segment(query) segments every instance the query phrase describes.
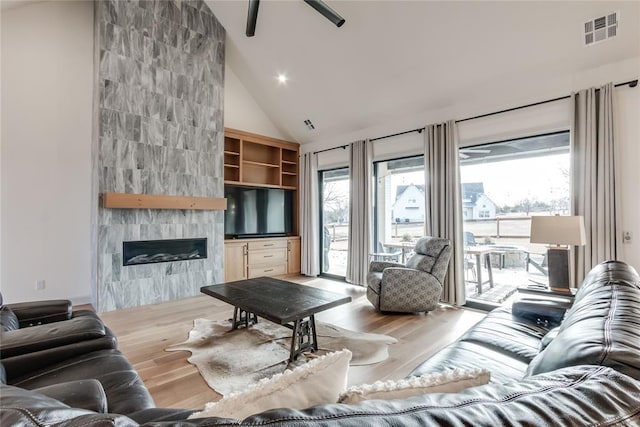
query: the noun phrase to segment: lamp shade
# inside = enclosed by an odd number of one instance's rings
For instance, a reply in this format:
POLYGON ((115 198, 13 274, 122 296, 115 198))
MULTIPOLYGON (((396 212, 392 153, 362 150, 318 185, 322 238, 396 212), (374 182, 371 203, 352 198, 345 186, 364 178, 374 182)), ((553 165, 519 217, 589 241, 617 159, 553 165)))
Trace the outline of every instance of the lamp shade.
POLYGON ((560 245, 573 245, 580 246, 585 245, 586 241, 584 223, 584 218, 581 216, 562 216, 557 215, 553 216, 531 216, 530 243, 540 243, 560 245))

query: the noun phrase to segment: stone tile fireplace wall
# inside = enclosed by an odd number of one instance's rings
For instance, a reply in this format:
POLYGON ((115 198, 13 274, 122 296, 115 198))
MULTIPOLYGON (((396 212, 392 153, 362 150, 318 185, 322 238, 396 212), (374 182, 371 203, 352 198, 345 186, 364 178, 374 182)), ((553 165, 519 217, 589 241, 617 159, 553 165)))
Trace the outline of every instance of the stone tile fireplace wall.
MULTIPOLYGON (((96 85, 96 128, 93 144, 93 170, 96 182, 96 206, 98 193, 115 192, 210 197, 223 197, 223 101, 225 30, 202 0, 162 1, 105 0, 95 3, 96 85)), ((200 286, 221 282, 223 278, 223 211, 123 209, 106 209, 99 206, 95 212, 95 246, 94 263, 96 308, 101 312, 198 295, 200 286), (208 258, 204 259, 129 266, 123 266, 122 241, 172 239, 207 238, 208 258)))

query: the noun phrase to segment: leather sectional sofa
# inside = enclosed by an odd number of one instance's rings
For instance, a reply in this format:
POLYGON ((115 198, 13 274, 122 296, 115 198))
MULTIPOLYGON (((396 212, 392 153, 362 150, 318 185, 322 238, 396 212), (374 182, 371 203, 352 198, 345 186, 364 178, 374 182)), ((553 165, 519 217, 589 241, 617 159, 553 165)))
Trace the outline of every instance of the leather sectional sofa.
POLYGON ((250 417, 241 422, 216 418, 185 420, 194 411, 154 408, 153 401, 138 376, 118 350, 111 348, 82 353, 52 364, 32 365, 30 371, 16 376, 7 368, 6 385, 0 385, 0 425, 45 425, 76 426, 99 425, 193 426, 230 425, 265 426, 448 426, 640 426, 640 279, 634 269, 621 262, 609 261, 595 267, 581 285, 573 304, 568 308, 559 304, 530 301, 517 302, 512 309, 496 309, 458 340, 418 366, 410 375, 417 375, 455 368, 485 368, 491 371, 492 378, 489 384, 450 394, 428 394, 405 399, 368 401, 353 405, 327 404, 300 411, 284 408, 267 411, 250 417))

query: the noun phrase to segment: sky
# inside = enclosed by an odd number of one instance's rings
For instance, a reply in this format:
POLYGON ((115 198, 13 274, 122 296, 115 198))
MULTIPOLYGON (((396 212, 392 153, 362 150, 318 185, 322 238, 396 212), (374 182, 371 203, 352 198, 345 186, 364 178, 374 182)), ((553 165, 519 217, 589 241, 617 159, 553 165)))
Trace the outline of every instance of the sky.
MULTIPOLYGON (((569 180, 561 171, 569 171, 569 154, 565 153, 541 157, 495 162, 488 164, 461 166, 461 183, 471 183, 480 182, 484 184, 485 193, 497 206, 514 205, 526 198, 541 201, 547 201, 569 196, 569 180)), ((392 176, 392 188, 405 184, 424 184, 424 172, 412 172, 392 176)))
POLYGON ((495 203, 500 206, 516 204, 520 201, 527 198, 540 201, 548 201, 569 196, 569 178, 562 173, 568 171, 570 159, 568 153, 549 156, 505 161, 488 164, 481 164, 461 167, 461 179, 463 183, 480 182, 484 183, 485 194, 495 203))
MULTIPOLYGON (((568 153, 538 157, 496 162, 485 164, 461 166, 461 183, 468 183, 483 182, 486 196, 499 206, 512 206, 527 198, 534 200, 545 202, 569 196, 569 179, 563 173, 569 170, 570 157, 568 153)), ((424 171, 391 175, 391 188, 395 189, 399 185, 415 184, 421 186, 424 182, 424 171)), ((334 183, 338 192, 348 198, 348 179, 334 183)))

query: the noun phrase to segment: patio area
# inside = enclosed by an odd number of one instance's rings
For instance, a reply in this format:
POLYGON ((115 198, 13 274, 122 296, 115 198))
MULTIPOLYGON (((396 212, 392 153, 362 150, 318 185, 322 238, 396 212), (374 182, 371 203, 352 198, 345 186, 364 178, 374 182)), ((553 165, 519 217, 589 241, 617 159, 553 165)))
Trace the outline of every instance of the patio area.
MULTIPOLYGON (((509 306, 515 298, 518 288, 547 282, 545 270, 544 255, 546 248, 542 245, 529 243, 529 221, 517 221, 517 225, 524 236, 513 236, 515 230, 509 230, 511 235, 507 237, 483 236, 479 233, 476 237, 477 246, 465 246, 465 278, 468 300, 496 306, 502 305, 509 306), (480 276, 483 284, 479 289, 477 282, 480 276), (491 265, 491 270, 487 266, 487 260, 491 265), (476 256, 476 252, 480 252, 481 256, 476 256), (481 265, 480 272, 477 265, 481 265)), ((328 254, 328 269, 324 272, 337 276, 345 276, 347 257, 347 226, 328 226, 332 238, 328 254)), ((410 249, 414 243, 402 241, 416 239, 422 235, 423 223, 409 223, 407 224, 394 224, 394 237, 383 245, 386 252, 401 251, 400 244, 410 249)), ((405 259, 412 255, 412 251, 405 249, 405 259)), ((479 228, 486 229, 486 224, 472 224, 479 228)))

